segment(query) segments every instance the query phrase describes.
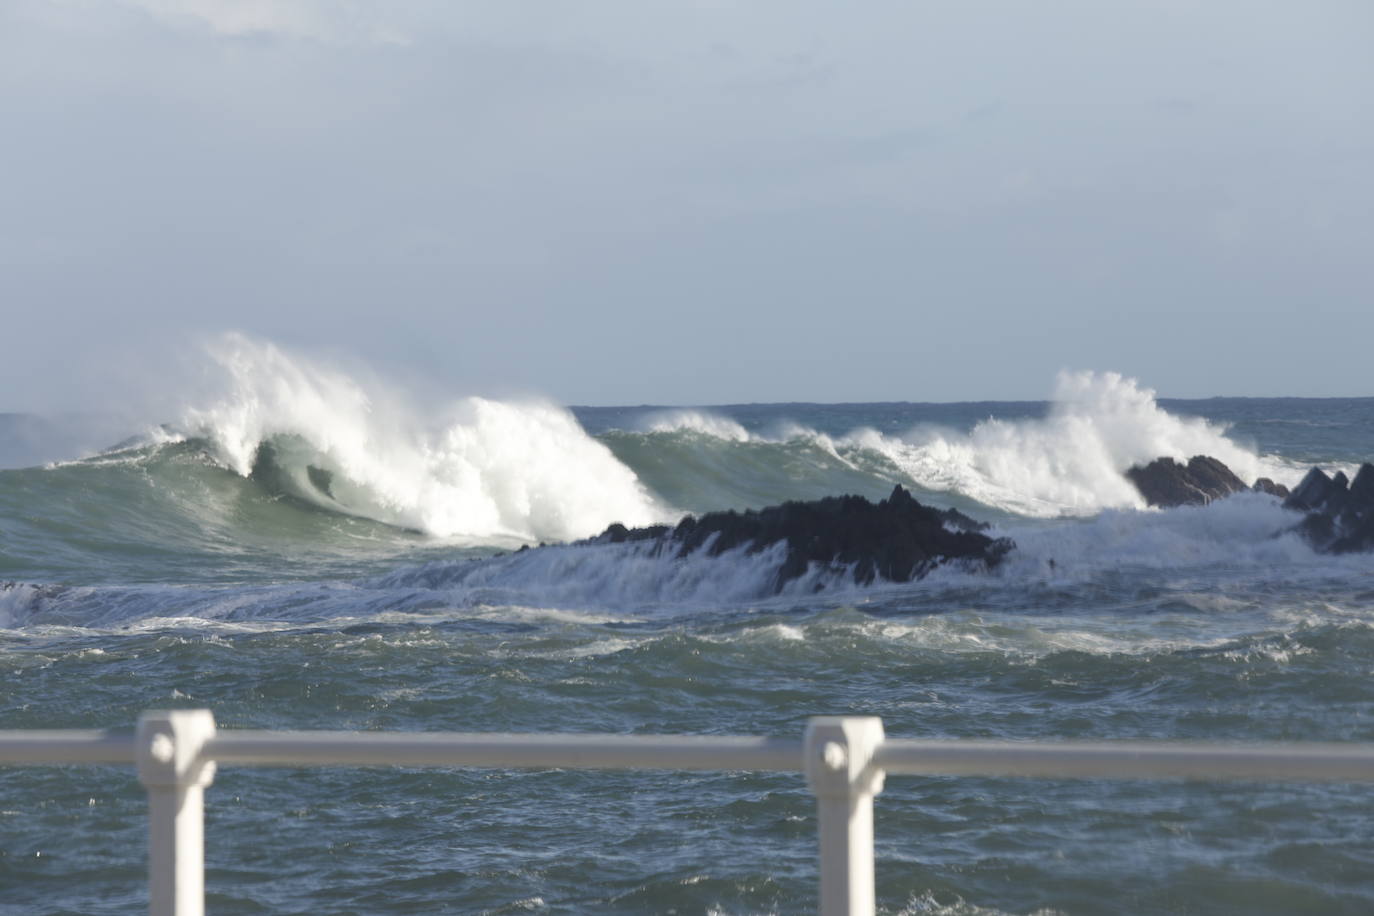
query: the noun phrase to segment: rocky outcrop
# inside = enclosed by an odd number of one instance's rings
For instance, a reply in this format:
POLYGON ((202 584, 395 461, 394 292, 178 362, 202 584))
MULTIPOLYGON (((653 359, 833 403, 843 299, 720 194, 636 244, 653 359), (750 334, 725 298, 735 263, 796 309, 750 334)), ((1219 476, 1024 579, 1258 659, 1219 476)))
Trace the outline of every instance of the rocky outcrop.
POLYGON ((1307 513, 1295 529, 1318 551, 1331 553, 1374 552, 1374 464, 1363 463, 1352 482, 1342 471, 1331 476, 1314 467, 1292 491, 1264 477, 1249 488, 1221 462, 1208 456, 1195 456, 1184 466, 1170 458, 1160 458, 1144 467, 1132 467, 1126 473, 1150 506, 1163 507, 1205 503, 1244 490, 1255 490, 1283 499, 1285 508, 1307 513))
POLYGON ((983 531, 988 527, 952 509, 938 510, 921 504, 899 485, 888 498, 876 504, 860 496, 829 497, 813 501, 788 503, 759 510, 716 512, 684 519, 677 525, 630 529, 616 523, 588 543, 655 542, 656 550, 680 557, 701 550, 712 556, 740 547, 753 554, 781 541, 787 543, 785 557, 772 583, 775 593, 805 573, 811 564, 850 570, 854 581, 864 585, 880 579, 898 583, 921 578, 938 565, 954 562, 982 568, 994 567, 1014 545, 1009 539, 988 537, 983 531))
POLYGON ((1212 501, 1250 488, 1223 463, 1213 457, 1200 455, 1192 457, 1185 466, 1168 457, 1159 458, 1144 467, 1134 466, 1125 472, 1126 477, 1135 485, 1148 505, 1163 508, 1185 505, 1203 505, 1212 501))
POLYGON ((1308 513, 1297 529, 1319 551, 1334 553, 1365 552, 1374 550, 1374 465, 1364 463, 1351 482, 1342 471, 1331 477, 1318 468, 1312 468, 1284 502, 1284 507, 1308 513))
POLYGON ((1159 458, 1144 467, 1133 466, 1124 474, 1136 487, 1149 506, 1164 508, 1185 505, 1203 505, 1237 492, 1248 491, 1262 492, 1283 499, 1289 496, 1288 488, 1267 478, 1260 478, 1249 487, 1222 462, 1209 456, 1200 455, 1192 457, 1185 466, 1168 457, 1159 458))

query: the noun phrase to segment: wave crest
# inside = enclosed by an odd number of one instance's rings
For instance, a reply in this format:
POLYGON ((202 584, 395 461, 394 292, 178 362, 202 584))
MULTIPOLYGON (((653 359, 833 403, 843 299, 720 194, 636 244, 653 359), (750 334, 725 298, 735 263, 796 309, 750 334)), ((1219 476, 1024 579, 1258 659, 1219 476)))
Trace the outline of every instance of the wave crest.
POLYGON ((1278 480, 1296 480, 1298 472, 1290 466, 1264 458, 1228 439, 1225 427, 1198 418, 1178 417, 1158 407, 1155 392, 1115 372, 1060 372, 1053 403, 1045 419, 1001 420, 990 417, 963 434, 932 428, 918 429, 896 439, 869 431, 852 435, 848 441, 880 451, 924 488, 957 491, 991 506, 1029 516, 1086 515, 1110 508, 1144 508, 1140 494, 1122 473, 1130 467, 1164 457, 1186 460, 1202 453, 1219 459, 1248 482, 1265 475, 1278 480))
POLYGON ((214 403, 187 411, 185 423, 193 433, 211 440, 216 457, 242 477, 251 475, 265 446, 271 446, 276 475, 299 496, 329 508, 445 537, 474 539, 563 540, 592 535, 614 520, 629 525, 653 524, 672 515, 646 491, 635 474, 586 433, 568 410, 538 401, 514 403, 469 396, 455 403, 439 423, 426 422, 408 402, 378 385, 366 387, 348 374, 239 335, 228 335, 211 347, 210 354, 227 375, 227 392, 214 403))

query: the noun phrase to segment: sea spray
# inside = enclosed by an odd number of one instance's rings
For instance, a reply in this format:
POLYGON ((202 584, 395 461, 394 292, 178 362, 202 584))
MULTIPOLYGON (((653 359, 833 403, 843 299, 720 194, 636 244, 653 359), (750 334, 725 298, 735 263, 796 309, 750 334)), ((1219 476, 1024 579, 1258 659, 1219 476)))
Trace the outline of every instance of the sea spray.
POLYGON ((1065 372, 1058 374, 1054 399, 1044 417, 1008 419, 987 416, 966 430, 922 422, 899 434, 863 426, 835 436, 796 422, 774 420, 767 432, 751 432, 731 417, 702 409, 654 412, 643 420, 640 427, 666 444, 671 436, 689 434, 758 449, 773 446, 773 464, 806 462, 815 474, 833 474, 837 465, 872 477, 876 486, 890 482, 910 483, 928 492, 952 493, 1012 514, 1031 517, 1086 516, 1108 508, 1144 508, 1144 501, 1123 474, 1129 467, 1166 456, 1182 460, 1201 454, 1217 457, 1248 482, 1262 476, 1292 484, 1303 472, 1300 464, 1260 454, 1229 437, 1227 425, 1173 414, 1160 407, 1153 391, 1115 372, 1065 372))
POLYGON ((239 335, 228 335, 211 347, 211 355, 226 375, 226 390, 215 402, 187 410, 184 424, 193 434, 209 439, 222 463, 243 477, 252 474, 269 445, 277 481, 294 487, 291 495, 337 510, 440 536, 479 539, 563 540, 592 534, 614 521, 640 526, 674 517, 605 446, 589 437, 567 409, 536 401, 517 403, 469 397, 457 401, 440 423, 425 420, 402 398, 375 385, 365 388, 358 380, 334 368, 239 335))
POLYGON ((668 433, 680 431, 688 431, 724 440, 736 442, 747 442, 754 438, 738 421, 704 409, 677 408, 650 413, 642 418, 639 425, 642 431, 653 433, 668 433))

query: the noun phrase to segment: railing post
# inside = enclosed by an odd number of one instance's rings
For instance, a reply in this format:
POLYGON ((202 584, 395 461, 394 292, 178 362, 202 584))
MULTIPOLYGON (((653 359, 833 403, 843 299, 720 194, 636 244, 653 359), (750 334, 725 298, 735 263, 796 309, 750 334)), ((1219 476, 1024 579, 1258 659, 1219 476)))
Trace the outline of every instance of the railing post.
POLYGON ((203 788, 212 782, 216 765, 202 755, 205 743, 215 735, 215 721, 210 710, 146 711, 139 719, 136 737, 138 775, 147 792, 149 801, 149 883, 151 916, 204 916, 203 788))
POLYGON ((882 790, 885 772, 873 765, 874 754, 885 738, 882 723, 878 717, 814 717, 808 721, 804 745, 806 779, 818 802, 820 853, 820 913, 824 916, 873 916, 875 907, 873 837, 873 796, 882 790))

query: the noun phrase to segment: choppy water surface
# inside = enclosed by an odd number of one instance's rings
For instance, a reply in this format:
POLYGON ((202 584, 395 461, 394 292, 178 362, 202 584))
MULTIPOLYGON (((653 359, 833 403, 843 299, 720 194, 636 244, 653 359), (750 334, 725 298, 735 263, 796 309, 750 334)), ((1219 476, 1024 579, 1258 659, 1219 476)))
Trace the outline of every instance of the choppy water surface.
MULTIPOLYGON (((1240 496, 1203 508, 1144 512, 1111 475, 1158 454, 1216 453, 1244 475, 1294 480, 1311 461, 1344 468, 1374 454, 1374 400, 1156 402, 1147 391, 1114 376, 1066 376, 1056 402, 1008 404, 759 405, 703 409, 584 409, 470 403, 433 422, 374 427, 337 374, 293 364, 291 397, 268 403, 249 382, 273 368, 261 365, 228 396, 117 452, 65 464, 0 471, 0 577, 24 584, 0 592, 0 728, 129 726, 146 707, 212 707, 222 727, 800 734, 809 714, 877 713, 892 736, 1374 741, 1374 558, 1316 556, 1285 530, 1294 519, 1265 496, 1240 496), (943 570, 916 584, 768 594, 768 555, 679 562, 644 556, 628 546, 507 553, 516 545, 592 534, 607 524, 850 491, 881 497, 893 484, 990 520, 1020 548, 991 576, 943 570)), ((465 771, 224 769, 207 795, 208 904, 213 913, 605 912, 792 913, 815 907, 814 805, 799 775, 465 771)), ((1374 805, 1361 787, 890 778, 877 807, 879 909, 887 913, 1359 913, 1374 910, 1374 805)), ((144 800, 130 769, 75 767, 0 770, 0 913, 126 913, 145 906, 144 800)))

